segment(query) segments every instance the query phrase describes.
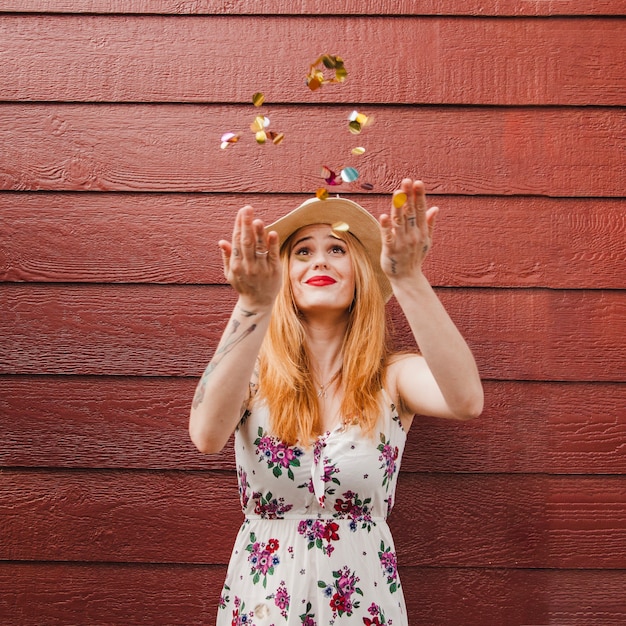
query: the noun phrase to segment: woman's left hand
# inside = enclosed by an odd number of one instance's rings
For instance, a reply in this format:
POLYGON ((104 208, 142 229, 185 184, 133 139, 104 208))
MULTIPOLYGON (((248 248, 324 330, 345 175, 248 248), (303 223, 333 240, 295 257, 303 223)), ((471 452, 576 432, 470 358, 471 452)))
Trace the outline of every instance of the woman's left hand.
POLYGON ((390 214, 382 214, 379 219, 382 241, 381 264, 383 270, 392 283, 396 280, 405 277, 412 277, 421 272, 422 264, 432 244, 432 237, 436 216, 438 211, 437 207, 427 208, 425 190, 423 182, 407 178, 402 180, 400 188, 394 191, 390 214))

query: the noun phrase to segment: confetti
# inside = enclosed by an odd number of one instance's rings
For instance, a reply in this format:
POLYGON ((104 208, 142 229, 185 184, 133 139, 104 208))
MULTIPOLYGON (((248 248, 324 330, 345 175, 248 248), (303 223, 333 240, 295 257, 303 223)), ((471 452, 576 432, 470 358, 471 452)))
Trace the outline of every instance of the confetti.
POLYGON ((306 83, 310 90, 314 91, 329 83, 341 83, 345 81, 347 76, 347 72, 345 68, 343 59, 339 56, 327 54, 323 54, 311 65, 306 79, 306 83), (330 70, 334 70, 334 74, 329 78, 326 77, 322 68, 330 70))
POLYGON ((321 200, 325 200, 328 199, 329 195, 328 191, 324 188, 318 188, 316 192, 316 197, 321 200))
POLYGON ((402 192, 401 192, 394 194, 392 201, 394 208, 399 209, 406 203, 407 199, 408 199, 406 194, 402 192))
POLYGON ((331 230, 337 232, 345 232, 349 231, 349 226, 346 222, 340 221, 331 225, 331 230))
POLYGON ((355 168, 351 167, 346 167, 341 170, 341 178, 344 182, 348 183, 356 181, 359 177, 359 173, 355 168))
POLYGON ((284 137, 284 133, 280 133, 273 131, 267 131, 266 133, 267 137, 271 140, 273 144, 278 145, 283 141, 284 137))
POLYGON ((256 133, 257 132, 263 130, 269 126, 270 122, 269 118, 264 116, 260 115, 256 116, 250 127, 251 130, 256 133))
POLYGON ((253 95, 252 100, 253 103, 255 107, 259 107, 264 103, 265 99, 264 93, 258 92, 253 95))
POLYGON ((374 189, 374 185, 372 183, 364 182, 366 183, 362 183, 361 186, 362 189, 370 191, 374 189))
POLYGON ((331 170, 327 166, 323 166, 321 172, 322 177, 326 182, 327 184, 332 185, 338 185, 342 184, 342 181, 339 177, 339 181, 337 174, 331 170))
POLYGON ((258 144, 263 144, 266 142, 267 138, 267 134, 264 130, 260 130, 255 133, 255 138, 258 144))
POLYGON ((352 154, 357 155, 357 156, 360 155, 364 154, 366 150, 365 149, 364 147, 358 146, 360 147, 355 147, 351 150, 352 154))
POLYGON ((371 125, 373 121, 373 118, 355 110, 348 117, 349 122, 348 126, 349 130, 352 134, 360 134, 364 127, 371 125))
POLYGON ((225 149, 239 140, 240 136, 236 134, 231 132, 226 132, 228 133, 223 134, 221 138, 221 149, 225 149))

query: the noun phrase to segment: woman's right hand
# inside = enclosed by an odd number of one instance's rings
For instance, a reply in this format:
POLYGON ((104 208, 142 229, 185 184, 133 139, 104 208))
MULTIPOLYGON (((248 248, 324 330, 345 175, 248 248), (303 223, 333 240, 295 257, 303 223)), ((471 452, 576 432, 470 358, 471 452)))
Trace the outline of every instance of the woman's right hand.
POLYGON ((246 205, 237 213, 231 242, 221 239, 218 243, 221 250, 225 276, 230 285, 237 291, 244 306, 251 307, 272 305, 282 283, 282 268, 279 256, 279 243, 278 234, 273 231, 266 233, 262 220, 254 218, 254 212, 252 206, 246 205))

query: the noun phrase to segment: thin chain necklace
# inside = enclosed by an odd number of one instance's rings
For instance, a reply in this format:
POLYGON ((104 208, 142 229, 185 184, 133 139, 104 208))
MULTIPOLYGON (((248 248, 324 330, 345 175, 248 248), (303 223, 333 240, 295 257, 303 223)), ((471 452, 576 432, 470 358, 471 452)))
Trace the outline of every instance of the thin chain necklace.
POLYGON ((327 391, 333 384, 335 382, 342 371, 342 367, 341 365, 335 373, 327 383, 319 385, 319 390, 316 397, 321 398, 321 397, 326 398, 327 396, 327 391))

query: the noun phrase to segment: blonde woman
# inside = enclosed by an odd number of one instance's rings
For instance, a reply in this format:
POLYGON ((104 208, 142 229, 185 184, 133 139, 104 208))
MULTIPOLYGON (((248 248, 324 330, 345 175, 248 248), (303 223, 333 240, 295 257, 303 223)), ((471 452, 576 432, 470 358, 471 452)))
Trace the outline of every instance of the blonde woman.
POLYGON ((267 228, 248 205, 238 212, 231 241, 220 240, 225 275, 239 297, 226 330, 197 387, 190 414, 189 434, 201 453, 218 453, 234 433, 240 496, 245 519, 236 540, 218 610, 218 624, 325 626, 338 623, 408 625, 393 541, 386 520, 392 508, 404 444, 415 414, 466 420, 481 414, 484 394, 473 356, 422 272, 422 264, 430 248, 437 208, 427 209, 423 183, 405 178, 395 193, 389 213, 376 218, 347 198, 311 199, 267 228), (385 302, 394 294, 419 345, 419 354, 389 354, 386 341, 385 302))

